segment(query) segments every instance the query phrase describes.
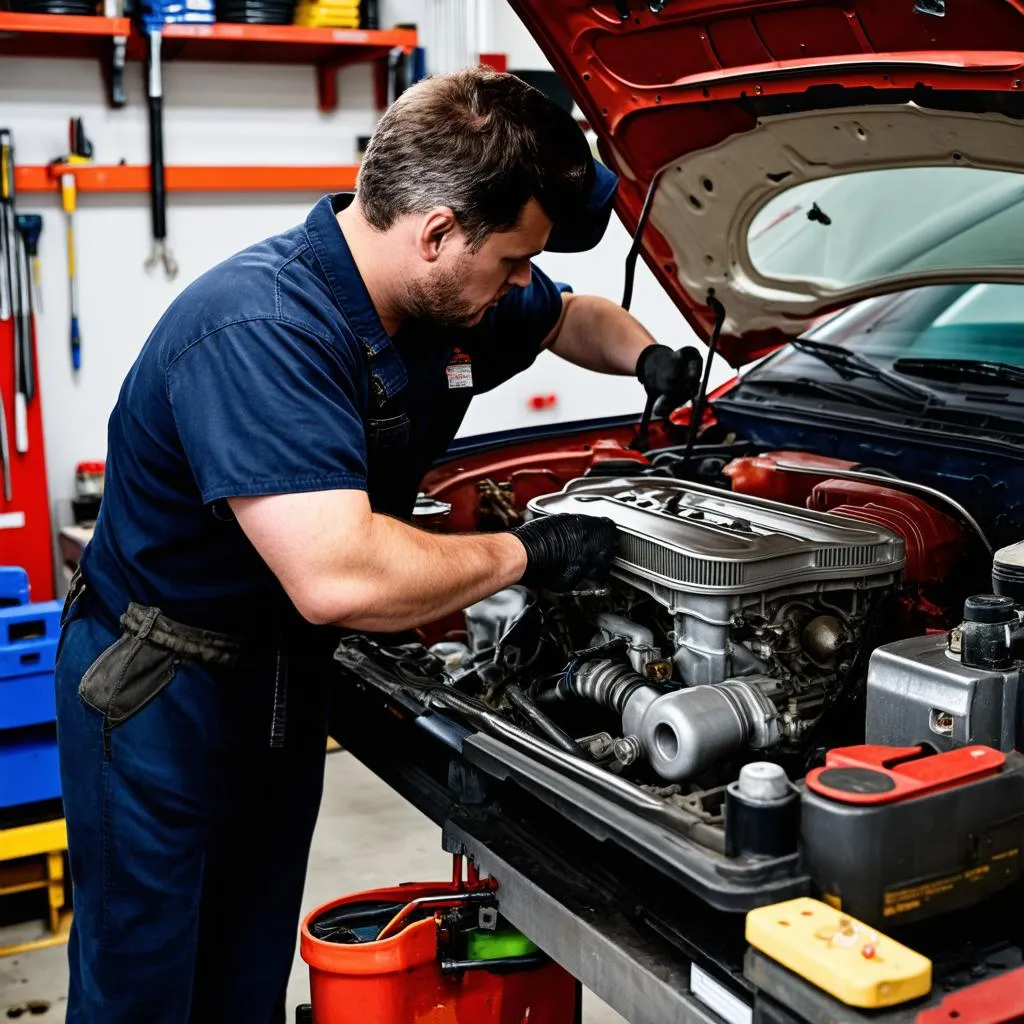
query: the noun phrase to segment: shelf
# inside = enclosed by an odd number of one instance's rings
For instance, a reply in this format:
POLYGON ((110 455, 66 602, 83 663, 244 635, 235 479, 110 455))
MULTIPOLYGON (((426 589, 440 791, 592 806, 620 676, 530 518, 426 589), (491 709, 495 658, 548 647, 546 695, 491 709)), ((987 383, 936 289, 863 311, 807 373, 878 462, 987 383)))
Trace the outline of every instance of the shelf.
POLYGON ((312 28, 294 25, 255 25, 222 22, 208 25, 166 25, 163 30, 165 59, 211 59, 211 54, 230 54, 216 59, 302 63, 322 57, 355 61, 386 55, 392 48, 411 49, 417 45, 417 32, 411 29, 373 30, 324 28, 312 28))
MULTIPOLYGON (((381 78, 386 82, 387 59, 393 48, 409 52, 418 45, 416 29, 373 30, 317 28, 289 25, 274 26, 233 23, 166 25, 163 30, 162 61, 180 60, 312 65, 317 71, 319 106, 327 112, 337 105, 336 73, 339 68, 356 63, 375 62, 378 74, 378 102, 381 106, 381 78)), ((109 63, 112 58, 115 39, 127 40, 126 59, 143 60, 146 54, 146 36, 127 19, 80 16, 31 15, 0 11, 0 55, 51 57, 95 57, 109 63)))
POLYGON ((114 36, 130 34, 130 20, 126 18, 113 18, 94 16, 60 16, 48 14, 35 14, 0 11, 0 31, 5 35, 55 35, 114 36))
MULTIPOLYGON (((350 166, 172 166, 165 167, 165 184, 168 192, 204 192, 303 191, 324 193, 354 189, 358 167, 350 166)), ((23 165, 16 168, 15 184, 17 193, 55 193, 59 188, 58 177, 64 171, 74 172, 78 193, 147 193, 150 187, 149 165, 23 165)))
POLYGON ((114 38, 126 38, 131 33, 131 21, 126 18, 110 18, 94 16, 63 16, 43 14, 28 14, 0 11, 0 55, 44 57, 93 57, 110 55, 114 38))

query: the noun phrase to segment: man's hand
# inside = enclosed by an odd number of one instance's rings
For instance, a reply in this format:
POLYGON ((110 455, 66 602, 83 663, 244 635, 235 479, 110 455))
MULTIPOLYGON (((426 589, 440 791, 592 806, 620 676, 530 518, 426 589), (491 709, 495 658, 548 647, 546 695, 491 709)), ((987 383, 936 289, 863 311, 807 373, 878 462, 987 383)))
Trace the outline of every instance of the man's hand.
POLYGON ((578 514, 561 514, 529 521, 511 531, 525 547, 527 556, 527 568, 522 580, 523 585, 558 591, 571 589, 587 576, 604 574, 615 554, 616 526, 610 519, 578 514))
POLYGON ((661 400, 660 404, 670 410, 683 405, 692 399, 698 391, 703 363, 699 352, 691 345, 675 351, 664 345, 655 344, 647 347, 641 352, 636 365, 636 376, 650 397, 661 400))

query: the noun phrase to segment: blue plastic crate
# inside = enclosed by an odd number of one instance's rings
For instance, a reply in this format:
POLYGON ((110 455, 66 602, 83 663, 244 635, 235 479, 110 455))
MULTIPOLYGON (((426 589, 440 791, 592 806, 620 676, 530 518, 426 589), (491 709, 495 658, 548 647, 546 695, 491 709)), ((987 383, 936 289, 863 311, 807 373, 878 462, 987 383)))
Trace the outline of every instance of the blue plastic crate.
POLYGON ((15 605, 24 605, 28 603, 30 593, 28 576, 26 570, 16 566, 0 566, 0 607, 15 605))
POLYGON ((50 671, 36 674, 17 676, 0 680, 0 731, 54 722, 56 713, 55 702, 54 673, 50 671))
POLYGON ((62 604, 56 601, 0 608, 0 679, 23 675, 31 675, 54 670, 57 643, 59 639, 62 604))
POLYGON ((10 807, 59 798, 61 793, 57 744, 56 737, 51 735, 21 735, 14 739, 7 739, 0 733, 0 807, 10 807))

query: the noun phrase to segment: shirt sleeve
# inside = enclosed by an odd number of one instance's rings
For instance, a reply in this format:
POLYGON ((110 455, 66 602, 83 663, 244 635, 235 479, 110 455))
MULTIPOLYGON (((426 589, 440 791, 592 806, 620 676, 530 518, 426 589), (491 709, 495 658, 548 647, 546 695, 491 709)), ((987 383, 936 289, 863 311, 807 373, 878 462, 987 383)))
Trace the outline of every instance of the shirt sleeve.
POLYGON ((192 344, 167 368, 167 390, 178 434, 204 503, 226 498, 335 489, 366 489, 365 427, 360 410, 365 404, 364 372, 354 340, 351 351, 313 336, 292 325, 274 320, 257 320, 229 325, 192 344))
POLYGON ((535 265, 531 265, 532 273, 531 284, 525 288, 513 288, 486 316, 477 328, 478 342, 474 349, 473 364, 474 394, 481 394, 491 390, 531 366, 541 351, 541 345, 558 322, 562 311, 562 293, 572 291, 568 285, 554 282, 535 265))

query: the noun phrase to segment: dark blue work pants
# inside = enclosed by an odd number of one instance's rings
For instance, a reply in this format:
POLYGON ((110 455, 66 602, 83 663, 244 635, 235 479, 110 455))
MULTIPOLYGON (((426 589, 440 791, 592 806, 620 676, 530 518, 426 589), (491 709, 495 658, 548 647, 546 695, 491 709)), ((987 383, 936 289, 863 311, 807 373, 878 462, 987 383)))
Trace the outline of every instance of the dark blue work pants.
POLYGON ((291 671, 284 747, 272 749, 269 743, 274 678, 272 668, 209 666, 174 658, 168 666, 169 682, 141 707, 104 729, 106 716, 78 692, 84 673, 118 638, 105 618, 103 625, 84 600, 66 625, 56 672, 58 735, 74 897, 74 917, 69 947, 70 977, 67 1024, 276 1024, 285 1020, 285 989, 294 954, 308 852, 321 796, 326 735, 326 671, 291 671))

